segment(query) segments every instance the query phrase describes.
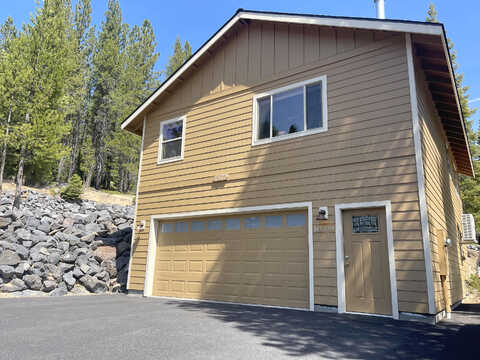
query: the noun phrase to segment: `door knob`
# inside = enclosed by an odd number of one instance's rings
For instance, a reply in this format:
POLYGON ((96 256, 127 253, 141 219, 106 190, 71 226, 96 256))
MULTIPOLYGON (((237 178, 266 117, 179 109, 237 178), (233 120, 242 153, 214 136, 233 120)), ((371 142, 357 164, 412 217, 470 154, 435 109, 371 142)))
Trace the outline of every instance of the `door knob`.
POLYGON ((346 254, 345 259, 348 260, 349 258, 348 254, 347 256, 346 254))

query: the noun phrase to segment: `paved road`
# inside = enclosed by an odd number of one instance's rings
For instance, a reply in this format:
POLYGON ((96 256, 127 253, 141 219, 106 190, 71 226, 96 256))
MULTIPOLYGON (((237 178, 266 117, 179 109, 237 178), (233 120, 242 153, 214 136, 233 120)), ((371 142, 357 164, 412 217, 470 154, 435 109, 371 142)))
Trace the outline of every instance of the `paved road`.
POLYGON ((468 319, 479 320, 480 314, 470 308, 458 315, 461 321, 449 322, 438 326, 361 316, 318 313, 239 306, 140 298, 119 295, 52 298, 30 298, 0 299, 0 360, 59 359, 83 360, 96 359, 256 359, 316 358, 335 359, 339 358, 360 359, 416 359, 420 358, 479 359, 480 321, 476 324, 468 319))

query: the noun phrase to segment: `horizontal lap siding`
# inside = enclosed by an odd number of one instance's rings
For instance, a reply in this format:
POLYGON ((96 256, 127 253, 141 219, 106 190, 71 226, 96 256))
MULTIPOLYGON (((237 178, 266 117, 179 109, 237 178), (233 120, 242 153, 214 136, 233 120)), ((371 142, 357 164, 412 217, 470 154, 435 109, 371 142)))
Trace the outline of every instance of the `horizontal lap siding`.
POLYGON ((457 180, 452 159, 447 149, 447 141, 441 126, 441 121, 438 116, 422 73, 417 72, 417 90, 422 136, 422 149, 425 178, 425 186, 433 266, 435 301, 436 310, 440 311, 445 308, 439 270, 439 247, 444 245, 435 235, 436 229, 444 231, 447 237, 451 239, 453 243, 448 249, 449 271, 449 286, 452 304, 463 299, 463 278, 460 240, 457 228, 461 229, 462 204, 455 186, 457 180))
POLYGON ((147 220, 147 229, 136 237, 130 284, 131 289, 143 289, 150 215, 296 202, 312 201, 314 208, 328 205, 330 217, 327 226, 316 227, 314 238, 315 303, 337 306, 335 249, 334 206, 339 203, 391 200, 392 206, 400 311, 426 312, 426 291, 418 203, 418 192, 412 134, 407 65, 403 37, 379 35, 366 31, 346 31, 305 26, 290 27, 282 23, 244 26, 230 37, 228 42, 210 55, 213 62, 207 61, 154 111, 148 115, 140 185, 137 221, 147 220), (321 75, 327 75, 328 101, 328 132, 255 147, 251 147, 252 111, 252 95, 321 75), (184 113, 187 117, 184 161, 157 166, 159 122, 184 113), (219 56, 223 60, 223 78, 214 74, 219 68, 211 65, 219 56), (213 176, 228 173, 228 181, 224 184, 212 183, 213 176))

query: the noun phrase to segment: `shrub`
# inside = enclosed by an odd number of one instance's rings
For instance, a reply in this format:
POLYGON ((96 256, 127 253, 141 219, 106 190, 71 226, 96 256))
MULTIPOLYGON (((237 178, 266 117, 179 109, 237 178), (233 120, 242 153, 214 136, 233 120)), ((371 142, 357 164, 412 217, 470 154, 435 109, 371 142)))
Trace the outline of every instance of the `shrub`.
POLYGON ((480 279, 477 274, 472 274, 470 278, 470 279, 467 280, 467 284, 470 288, 480 292, 480 279))
POLYGON ((81 178, 76 174, 74 174, 70 179, 66 187, 63 188, 60 193, 62 198, 66 200, 78 200, 82 194, 83 192, 83 184, 81 178))

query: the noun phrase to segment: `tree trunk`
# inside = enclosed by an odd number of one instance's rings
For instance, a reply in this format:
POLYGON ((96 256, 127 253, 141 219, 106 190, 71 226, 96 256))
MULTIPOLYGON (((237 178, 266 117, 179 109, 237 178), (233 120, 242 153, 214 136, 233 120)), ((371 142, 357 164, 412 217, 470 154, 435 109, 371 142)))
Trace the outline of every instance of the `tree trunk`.
POLYGON ((10 123, 12 110, 10 108, 7 121, 7 125, 5 135, 1 157, 0 170, 0 192, 2 192, 3 188, 3 178, 6 159, 7 147, 9 132, 9 125, 10 123))
POLYGON ((25 150, 25 145, 21 145, 20 158, 16 180, 15 199, 14 197, 13 207, 19 209, 21 204, 21 200, 23 179, 24 162, 25 150))
POLYGON ((65 163, 65 156, 63 156, 60 160, 59 162, 57 176, 56 181, 58 185, 61 182, 62 178, 62 174, 65 163))
POLYGON ((92 164, 90 167, 90 168, 84 183, 84 189, 88 189, 90 187, 94 170, 95 170, 95 164, 92 164))

